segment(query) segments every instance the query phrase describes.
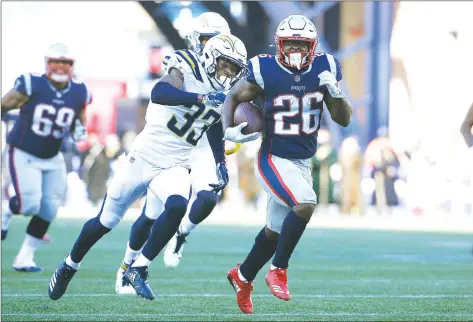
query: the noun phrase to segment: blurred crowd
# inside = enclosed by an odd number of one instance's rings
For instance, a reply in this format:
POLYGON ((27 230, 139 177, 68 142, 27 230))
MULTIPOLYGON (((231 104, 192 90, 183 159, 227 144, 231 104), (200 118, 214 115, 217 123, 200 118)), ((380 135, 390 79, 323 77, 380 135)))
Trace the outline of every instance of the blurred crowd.
MULTIPOLYGON (((349 136, 343 140, 339 148, 335 147, 331 134, 327 129, 320 129, 318 136, 318 149, 312 160, 312 168, 313 188, 318 197, 319 211, 325 214, 327 207, 336 207, 343 215, 365 215, 370 208, 374 214, 391 215, 394 208, 406 209, 410 214, 418 216, 436 213, 473 216, 473 201, 470 194, 473 189, 473 173, 465 166, 466 162, 457 162, 458 169, 452 164, 446 168, 436 157, 426 153, 420 142, 407 151, 396 151, 388 136, 388 129, 382 128, 378 130, 378 136, 369 143, 366 149, 362 149, 358 136, 349 136)), ((255 205, 262 192, 255 180, 253 172, 253 163, 258 144, 251 148, 243 147, 237 155, 239 176, 239 187, 243 192, 246 203, 255 205)))
MULTIPOLYGON (((388 137, 387 129, 381 128, 378 132, 378 137, 371 141, 364 152, 356 136, 351 136, 344 139, 339 148, 335 147, 330 132, 326 129, 320 129, 318 137, 318 149, 312 160, 313 188, 317 195, 319 208, 335 207, 344 215, 364 215, 370 207, 378 214, 391 214, 394 206, 408 209, 414 215, 423 215, 435 211, 473 215, 473 206, 469 192, 473 191, 473 178, 467 174, 459 177, 441 175, 442 170, 435 158, 426 154, 417 145, 410 151, 395 151, 388 137), (431 190, 427 188, 430 184, 434 184, 431 190)), ((116 134, 109 134, 103 140, 91 131, 86 140, 75 143, 71 137, 65 139, 61 148, 66 162, 68 174, 68 192, 65 199, 65 203, 83 194, 92 206, 100 206, 107 189, 107 184, 120 162, 120 156, 129 151, 137 134, 134 130, 116 134)), ((231 162, 228 163, 231 179, 229 188, 237 188, 241 199, 250 207, 257 209, 259 201, 267 197, 257 182, 254 173, 254 161, 259 145, 259 141, 254 141, 243 145, 238 152, 230 156, 231 162)), ((8 176, 8 171, 3 171, 3 193, 7 195, 13 191, 8 176)), ((2 127, 2 143, 5 143, 5 136, 12 123, 2 127)), ((6 158, 7 150, 3 144, 3 166, 5 170, 8 165, 6 158)), ((223 193, 222 202, 231 197, 229 193, 223 193)))

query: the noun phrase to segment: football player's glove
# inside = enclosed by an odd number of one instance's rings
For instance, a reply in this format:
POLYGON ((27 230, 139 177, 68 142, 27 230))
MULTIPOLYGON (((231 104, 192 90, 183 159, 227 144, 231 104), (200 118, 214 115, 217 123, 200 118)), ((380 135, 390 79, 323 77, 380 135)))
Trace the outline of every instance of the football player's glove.
POLYGON ((333 74, 326 70, 321 73, 317 76, 320 80, 320 85, 326 85, 328 91, 333 98, 346 98, 347 96, 338 86, 338 82, 333 74))
POLYGON ((216 174, 217 172, 218 183, 216 184, 210 184, 208 185, 214 189, 211 190, 217 193, 221 191, 225 188, 229 181, 228 171, 226 167, 225 162, 221 162, 217 164, 216 174))
POLYGON ((74 130, 72 134, 73 139, 76 141, 80 141, 86 139, 88 134, 86 128, 84 127, 79 119, 78 118, 75 122, 74 130))
POLYGON ((242 143, 252 141, 257 139, 261 134, 260 132, 256 132, 245 135, 240 131, 249 123, 245 122, 244 122, 234 127, 228 127, 225 131, 224 135, 224 139, 232 141, 238 143, 242 143))
POLYGON ((223 104, 226 98, 225 94, 221 92, 212 92, 202 96, 202 103, 207 106, 210 106, 216 108, 222 104, 223 104))

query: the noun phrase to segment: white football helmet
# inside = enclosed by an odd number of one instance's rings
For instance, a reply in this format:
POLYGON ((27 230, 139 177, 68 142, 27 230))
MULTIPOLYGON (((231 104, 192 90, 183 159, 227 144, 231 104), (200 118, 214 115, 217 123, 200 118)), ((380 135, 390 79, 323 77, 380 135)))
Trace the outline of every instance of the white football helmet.
POLYGON ((191 34, 186 37, 190 43, 191 49, 199 55, 201 55, 203 51, 204 46, 202 44, 202 37, 207 37, 209 38, 221 33, 231 34, 229 26, 227 22, 220 14, 212 12, 205 12, 200 15, 195 21, 194 29, 191 34))
POLYGON ((280 63, 285 66, 300 69, 311 64, 314 58, 316 46, 318 45, 318 40, 316 28, 314 24, 309 19, 302 15, 290 15, 279 24, 275 35, 275 39, 277 58, 280 63), (284 42, 289 40, 303 41, 309 43, 309 50, 306 52, 284 52, 284 42))
POLYGON ((61 43, 56 43, 48 47, 44 56, 45 61, 46 75, 51 79, 56 82, 66 82, 73 77, 73 65, 75 60, 73 56, 67 46, 61 43), (63 64, 58 65, 58 62, 62 62, 63 64))
POLYGON ((218 90, 228 90, 240 79, 248 74, 247 61, 247 51, 245 45, 238 37, 231 35, 219 34, 208 40, 203 50, 202 60, 204 68, 213 86, 218 90), (233 64, 234 72, 232 76, 226 74, 219 70, 219 64, 222 59, 221 65, 227 62, 233 64))

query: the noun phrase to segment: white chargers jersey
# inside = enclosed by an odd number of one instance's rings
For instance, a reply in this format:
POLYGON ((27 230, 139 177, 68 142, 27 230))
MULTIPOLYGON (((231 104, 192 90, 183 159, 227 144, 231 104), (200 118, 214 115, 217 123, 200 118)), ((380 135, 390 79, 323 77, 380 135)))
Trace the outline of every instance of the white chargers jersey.
MULTIPOLYGON (((150 101, 147 109, 145 126, 143 130, 137 137, 134 144, 134 150, 140 153, 149 162, 159 167, 164 168, 176 165, 181 165, 190 168, 191 154, 209 127, 220 120, 221 112, 221 107, 215 108, 201 105, 187 106, 172 106, 155 104, 150 101)), ((189 50, 180 50, 175 52, 166 59, 167 71, 173 68, 178 69, 184 76, 183 91, 206 94, 215 90, 209 80, 195 53, 189 50)))

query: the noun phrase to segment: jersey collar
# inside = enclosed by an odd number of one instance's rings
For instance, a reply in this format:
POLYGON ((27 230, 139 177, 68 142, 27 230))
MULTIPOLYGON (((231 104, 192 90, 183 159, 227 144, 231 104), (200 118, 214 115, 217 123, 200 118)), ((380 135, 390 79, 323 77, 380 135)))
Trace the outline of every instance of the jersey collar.
POLYGON ((71 88, 71 80, 68 80, 68 84, 67 87, 62 90, 58 90, 57 88, 53 86, 49 79, 48 79, 46 75, 45 77, 49 86, 54 92, 59 93, 62 95, 63 95, 69 92, 71 88))
MULTIPOLYGON (((290 74, 294 74, 294 72, 289 69, 281 64, 279 60, 275 57, 275 59, 278 65, 285 71, 290 74)), ((303 72, 299 74, 303 75, 311 71, 312 67, 312 64, 310 64, 308 68, 303 72)))

